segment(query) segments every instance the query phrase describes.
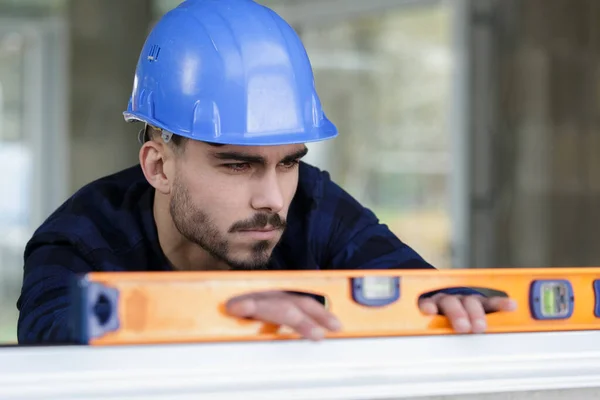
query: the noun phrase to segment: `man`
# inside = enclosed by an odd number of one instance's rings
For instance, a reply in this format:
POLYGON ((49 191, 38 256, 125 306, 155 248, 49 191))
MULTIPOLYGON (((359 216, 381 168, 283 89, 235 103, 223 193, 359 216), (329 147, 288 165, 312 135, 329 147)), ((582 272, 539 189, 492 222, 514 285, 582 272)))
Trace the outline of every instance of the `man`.
MULTIPOLYGON (((300 161, 307 151, 305 143, 334 138, 338 132, 323 112, 314 85, 311 66, 302 43, 291 27, 272 11, 250 0, 188 0, 167 14, 156 25, 146 41, 137 66, 132 96, 125 114, 126 121, 143 121, 139 165, 93 182, 76 192, 38 228, 26 247, 23 288, 17 305, 20 312, 18 333, 19 343, 52 343, 69 341, 67 284, 74 274, 96 271, 256 270, 433 268, 378 221, 375 216, 329 179, 328 174, 300 161)), ((232 299, 227 307, 232 316, 252 318, 292 327, 305 338, 320 339, 329 331, 343 329, 335 317, 313 298, 280 292, 268 292, 232 299)), ((471 290, 453 290, 436 293, 419 303, 424 313, 447 315, 458 332, 484 332, 486 312, 512 309, 514 303, 504 298, 484 298, 471 290)))

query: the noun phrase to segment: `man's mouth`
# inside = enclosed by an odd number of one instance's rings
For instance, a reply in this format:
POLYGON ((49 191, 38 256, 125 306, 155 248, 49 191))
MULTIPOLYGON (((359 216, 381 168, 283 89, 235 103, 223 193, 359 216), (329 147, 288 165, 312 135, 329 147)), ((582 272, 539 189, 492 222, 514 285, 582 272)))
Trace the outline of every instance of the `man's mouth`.
POLYGON ((249 237, 255 240, 274 240, 277 236, 280 229, 272 227, 265 227, 263 228, 258 228, 239 230, 238 233, 245 237, 249 237))
POLYGON ((259 228, 259 227, 247 229, 243 229, 239 231, 243 232, 270 232, 279 230, 279 228, 276 228, 272 226, 266 226, 268 227, 263 227, 259 228))

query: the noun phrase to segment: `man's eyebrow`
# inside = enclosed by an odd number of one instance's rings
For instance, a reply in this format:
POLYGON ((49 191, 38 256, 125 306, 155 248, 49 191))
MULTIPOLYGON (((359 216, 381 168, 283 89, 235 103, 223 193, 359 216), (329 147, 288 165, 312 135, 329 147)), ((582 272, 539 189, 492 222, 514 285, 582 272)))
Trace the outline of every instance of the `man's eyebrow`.
MULTIPOLYGON (((232 160, 251 163, 262 164, 266 163, 265 157, 254 155, 248 154, 241 152, 216 152, 213 154, 215 158, 223 160, 232 160)), ((304 148, 292 154, 286 156, 279 162, 289 162, 304 157, 308 152, 308 148, 304 147, 304 148)))
POLYGON ((264 165, 265 161, 264 157, 260 156, 252 155, 240 152, 217 152, 213 154, 215 158, 223 160, 233 160, 251 163, 260 163, 264 165))
POLYGON ((282 162, 287 162, 294 161, 303 157, 308 153, 308 149, 309 148, 305 147, 304 148, 296 152, 285 157, 280 161, 282 162))

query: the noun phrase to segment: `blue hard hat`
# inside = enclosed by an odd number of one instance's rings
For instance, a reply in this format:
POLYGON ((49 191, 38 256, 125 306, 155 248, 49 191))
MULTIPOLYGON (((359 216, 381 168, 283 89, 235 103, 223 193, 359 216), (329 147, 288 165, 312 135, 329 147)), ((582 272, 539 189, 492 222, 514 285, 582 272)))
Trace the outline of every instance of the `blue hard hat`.
POLYGON ((187 0, 163 16, 148 36, 138 61, 131 98, 124 116, 127 121, 141 121, 174 134, 205 142, 245 145, 274 145, 320 141, 337 136, 337 128, 324 114, 315 86, 312 68, 304 46, 295 31, 274 11, 251 0, 187 0))

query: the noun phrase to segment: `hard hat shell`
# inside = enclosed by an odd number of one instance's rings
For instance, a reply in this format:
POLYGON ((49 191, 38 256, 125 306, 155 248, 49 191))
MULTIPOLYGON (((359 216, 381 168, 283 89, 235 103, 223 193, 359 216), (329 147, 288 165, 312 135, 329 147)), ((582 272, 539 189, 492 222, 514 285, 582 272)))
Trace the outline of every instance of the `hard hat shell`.
POLYGON ((146 40, 137 64, 132 94, 124 116, 127 121, 139 120, 177 135, 208 142, 244 145, 274 145, 320 141, 337 136, 337 128, 324 114, 315 86, 312 68, 304 46, 292 27, 272 10, 251 0, 187 0, 163 16, 154 27, 146 40))

